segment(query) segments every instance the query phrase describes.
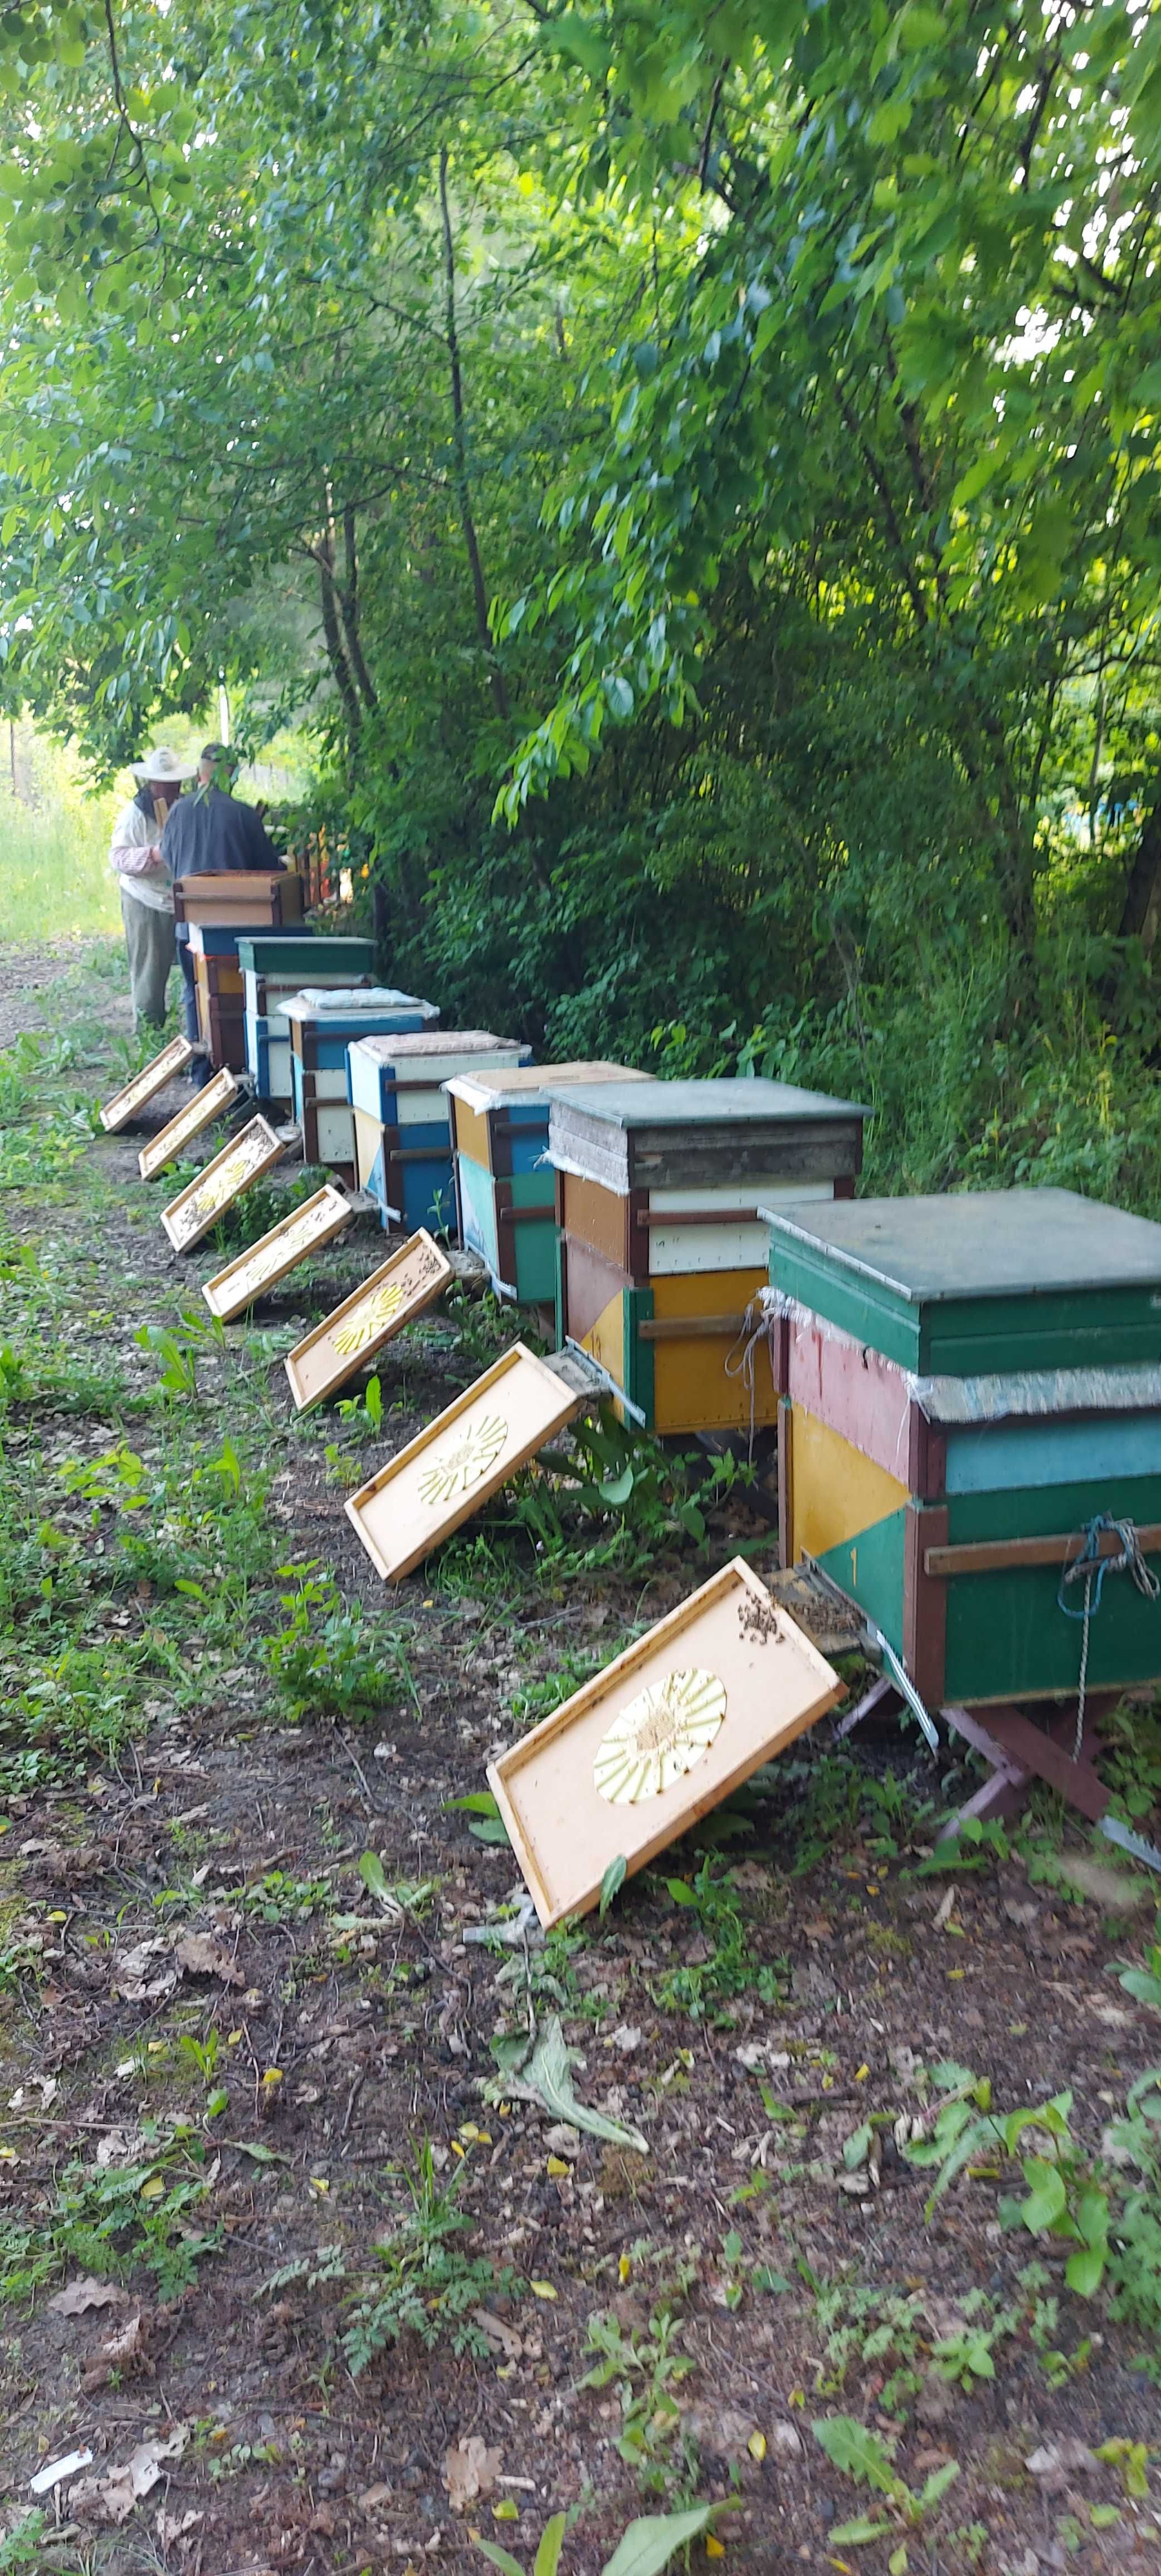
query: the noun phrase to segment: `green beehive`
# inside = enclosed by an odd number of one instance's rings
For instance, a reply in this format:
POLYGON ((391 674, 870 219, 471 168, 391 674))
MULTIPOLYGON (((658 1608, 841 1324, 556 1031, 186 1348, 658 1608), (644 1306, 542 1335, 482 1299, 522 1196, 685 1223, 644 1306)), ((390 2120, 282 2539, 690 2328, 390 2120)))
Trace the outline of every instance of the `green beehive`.
MULTIPOLYGON (((1134 1524, 1147 1562, 1161 1558, 1161 1226, 1059 1189, 832 1203, 771 1211, 771 1329, 779 1397, 782 1548, 787 1564, 811 1558, 886 1634, 928 1705, 1064 1695, 1077 1688, 1083 1628, 1061 1608, 1061 1582, 1098 1515, 1134 1524)), ((1127 1686, 1161 1677, 1161 1606, 1125 1572, 1108 1577, 1090 1632, 1088 1678, 1094 1688, 1127 1686)), ((1066 1582, 1064 1600, 1079 1610, 1084 1592, 1066 1582)))

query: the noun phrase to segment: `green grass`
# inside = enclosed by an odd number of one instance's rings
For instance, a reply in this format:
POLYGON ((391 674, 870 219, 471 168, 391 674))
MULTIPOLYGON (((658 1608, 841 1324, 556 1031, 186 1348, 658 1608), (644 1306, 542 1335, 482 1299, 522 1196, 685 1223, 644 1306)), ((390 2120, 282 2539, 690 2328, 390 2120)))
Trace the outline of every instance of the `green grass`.
POLYGON ((54 807, 34 813, 10 802, 0 829, 3 864, 0 868, 0 937, 30 944, 38 940, 104 934, 120 927, 120 909, 116 883, 108 867, 109 823, 103 800, 77 813, 54 807))
POLYGON ((107 864, 112 821, 130 786, 127 778, 101 794, 89 793, 74 753, 41 737, 24 721, 15 731, 15 795, 12 791, 6 728, 0 773, 0 937, 23 942, 107 933, 120 928, 119 890, 107 864))

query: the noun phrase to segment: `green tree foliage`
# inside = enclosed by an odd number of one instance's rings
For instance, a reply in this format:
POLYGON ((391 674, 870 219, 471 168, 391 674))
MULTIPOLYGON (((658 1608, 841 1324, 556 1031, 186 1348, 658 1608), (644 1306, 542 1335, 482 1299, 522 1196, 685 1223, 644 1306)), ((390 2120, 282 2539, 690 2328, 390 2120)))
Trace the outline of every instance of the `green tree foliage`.
POLYGON ((806 11, 779 0, 582 0, 255 0, 38 4, 0 14, 5 369, 0 397, 0 640, 6 697, 80 737, 104 774, 167 712, 201 707, 220 669, 245 692, 252 740, 296 714, 317 732, 327 801, 357 834, 396 965, 443 1004, 565 1051, 616 1050, 676 1070, 750 1064, 853 1089, 881 1108, 875 1171, 895 1181, 1056 1177, 1161 1205, 1161 1132, 1149 1066, 1152 952, 1161 900, 1158 746, 1160 13, 1116 0, 826 0, 806 11))

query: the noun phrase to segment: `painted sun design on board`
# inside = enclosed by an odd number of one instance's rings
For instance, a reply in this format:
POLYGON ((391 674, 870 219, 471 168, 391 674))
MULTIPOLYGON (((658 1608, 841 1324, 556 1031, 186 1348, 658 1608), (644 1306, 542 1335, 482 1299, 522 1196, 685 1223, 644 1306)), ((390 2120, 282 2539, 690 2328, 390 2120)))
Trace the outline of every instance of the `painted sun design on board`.
POLYGON ((610 1725, 594 1757, 594 1785, 602 1797, 616 1805, 634 1804, 661 1794, 694 1767, 713 1743, 726 1713, 726 1691, 718 1677, 707 1670, 695 1667, 675 1670, 634 1697, 610 1725))
POLYGON ((256 1168, 263 1150, 263 1139, 256 1138, 230 1155, 217 1172, 207 1178, 187 1203, 183 1216, 184 1226, 188 1229, 200 1227, 217 1214, 244 1185, 256 1168))
POLYGON ((230 1283, 232 1294, 248 1297, 256 1293, 267 1278, 272 1262, 285 1268, 301 1257, 315 1238, 332 1223, 334 1211, 330 1204, 313 1208, 305 1208, 296 1222, 283 1233, 277 1234, 256 1250, 254 1258, 238 1272, 230 1283))
POLYGON ((355 1356, 394 1321, 405 1301, 405 1290, 397 1278, 383 1282, 334 1334, 334 1349, 339 1356, 346 1358, 355 1356))
POLYGON ((508 1430, 506 1419, 498 1415, 483 1418, 452 1443, 429 1466, 419 1480, 420 1499, 432 1506, 450 1502, 467 1491, 483 1477, 495 1463, 503 1448, 508 1430))

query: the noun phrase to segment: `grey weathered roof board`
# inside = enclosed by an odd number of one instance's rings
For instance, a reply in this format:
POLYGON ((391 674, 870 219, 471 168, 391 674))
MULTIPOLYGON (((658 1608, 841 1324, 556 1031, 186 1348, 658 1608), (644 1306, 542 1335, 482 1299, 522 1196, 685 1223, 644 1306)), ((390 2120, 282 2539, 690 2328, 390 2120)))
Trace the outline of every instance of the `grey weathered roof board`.
POLYGON ((838 1201, 799 1211, 770 1211, 775 1243, 781 1235, 819 1251, 836 1264, 881 1283, 899 1297, 920 1304, 976 1295, 1035 1295, 1061 1291, 1161 1285, 1161 1225, 1057 1187, 902 1198, 838 1201))
POLYGON ((869 1112, 859 1104, 767 1080, 729 1078, 717 1080, 610 1082, 547 1089, 550 1105, 549 1160, 624 1195, 635 1187, 694 1187, 763 1178, 802 1181, 855 1177, 861 1165, 862 1124, 869 1112))

